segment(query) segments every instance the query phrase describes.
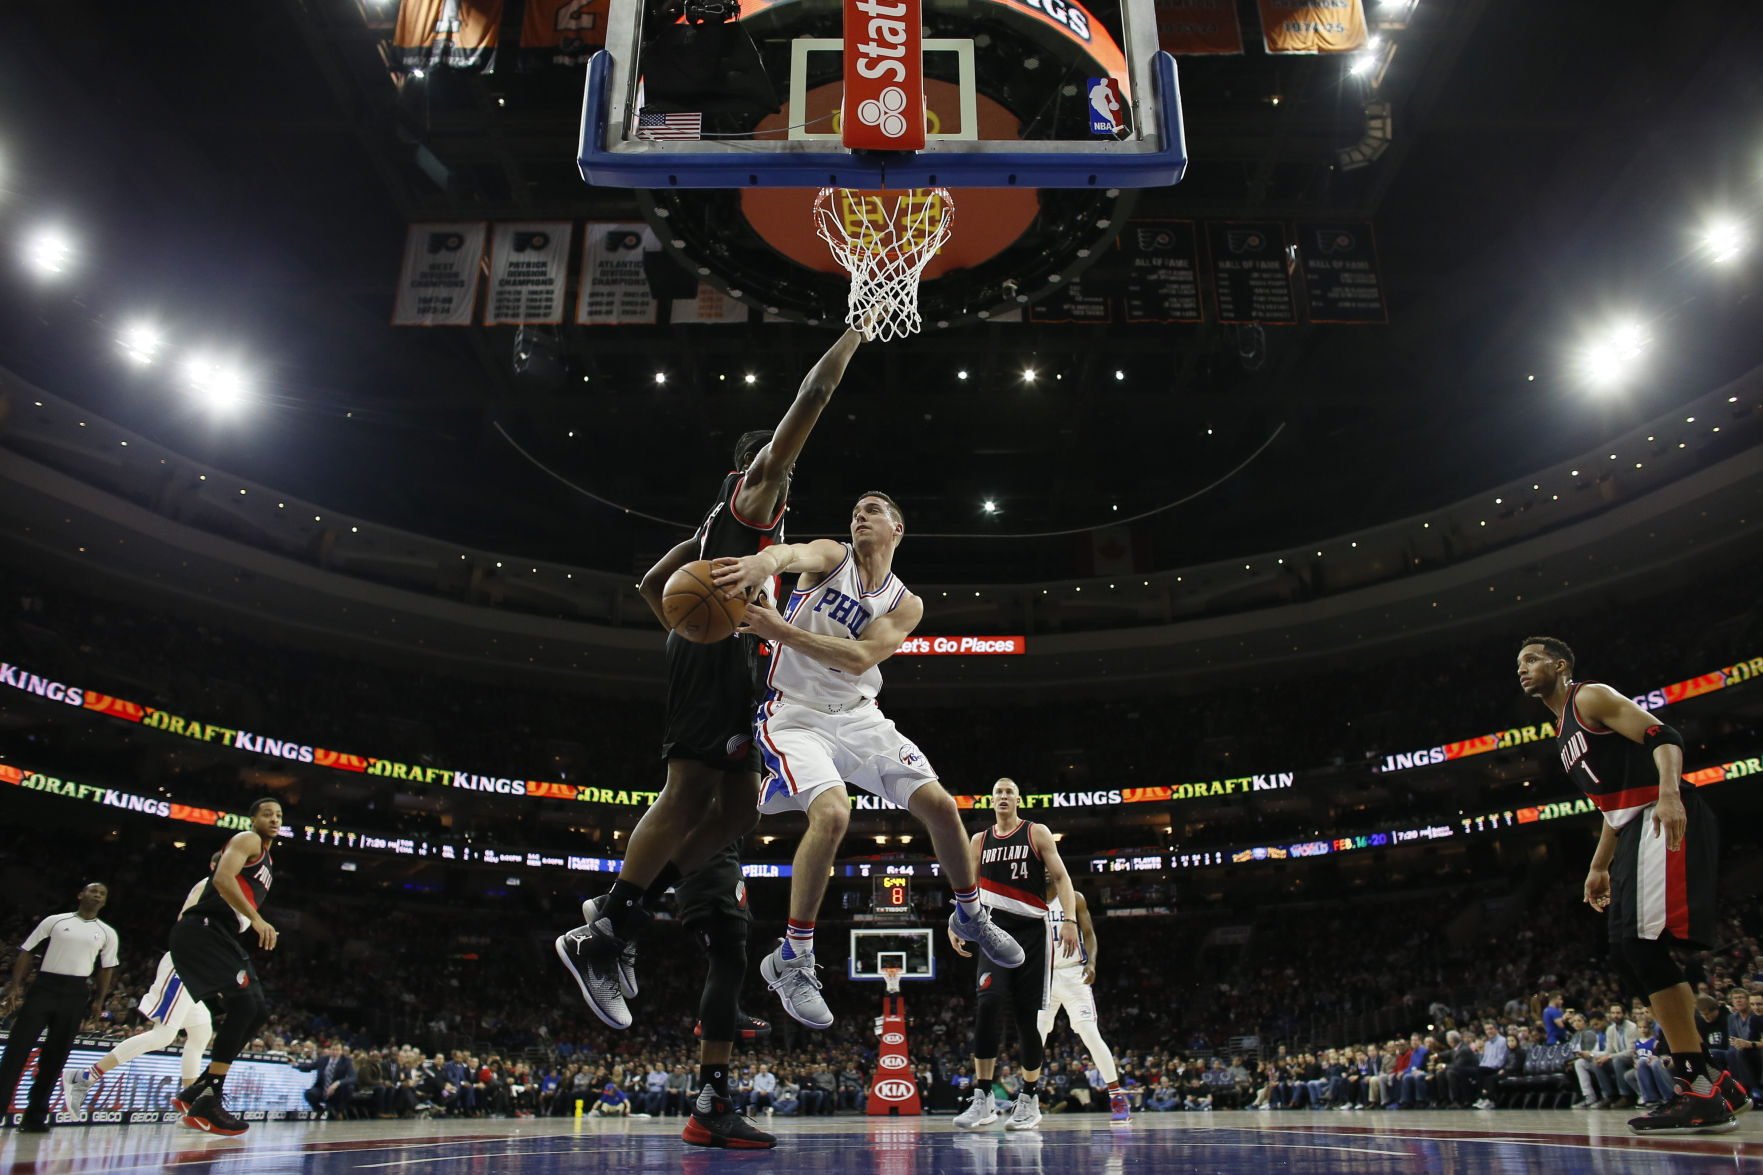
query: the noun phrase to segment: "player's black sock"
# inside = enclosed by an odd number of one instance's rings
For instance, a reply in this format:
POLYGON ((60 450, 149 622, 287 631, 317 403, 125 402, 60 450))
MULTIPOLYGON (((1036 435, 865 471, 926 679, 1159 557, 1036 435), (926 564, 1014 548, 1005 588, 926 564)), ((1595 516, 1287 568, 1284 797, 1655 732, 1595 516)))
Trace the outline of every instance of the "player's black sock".
MULTIPOLYGON (((698 1085, 701 1091, 708 1086, 716 1095, 727 1100, 730 1095, 728 1084, 726 1063, 705 1063, 700 1066, 698 1085)), ((700 1105, 703 1109, 703 1097, 701 1093, 700 1105)))
POLYGON ((644 890, 633 883, 618 879, 613 885, 601 907, 602 914, 611 920, 614 933, 620 937, 626 937, 644 896, 644 890))
POLYGON ((682 872, 676 864, 669 860, 655 880, 644 892, 642 900, 645 905, 651 904, 682 878, 682 872))
POLYGON ((221 1073, 221 1074, 208 1074, 209 1087, 216 1097, 219 1098, 224 1096, 224 1086, 227 1074, 221 1073))
POLYGON ((208 1071, 204 1070, 198 1077, 180 1092, 189 1100, 193 1100, 198 1097, 212 1085, 213 1077, 208 1071))
POLYGON ((1022 1081, 1019 1093, 1019 1097, 1033 1099, 1038 1097, 1039 1085, 1039 1079, 1034 1080, 1026 1080, 1022 1081))
POLYGON ((1718 1078, 1720 1069, 1705 1051, 1682 1053, 1674 1052, 1670 1054, 1674 1075, 1688 1084, 1694 1092, 1705 1095, 1711 1091, 1713 1082, 1718 1078))

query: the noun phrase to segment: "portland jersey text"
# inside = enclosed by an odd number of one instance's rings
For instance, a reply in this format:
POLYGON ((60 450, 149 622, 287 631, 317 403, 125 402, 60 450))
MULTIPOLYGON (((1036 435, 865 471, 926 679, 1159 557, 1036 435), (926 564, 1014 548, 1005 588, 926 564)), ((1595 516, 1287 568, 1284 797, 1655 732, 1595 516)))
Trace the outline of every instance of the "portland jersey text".
POLYGON ((987 828, 981 842, 979 878, 981 904, 985 906, 1030 918, 1046 918, 1048 906, 1045 899, 1046 879, 1044 864, 1031 839, 1032 822, 1022 821, 1009 836, 998 836, 996 824, 987 828))
MULTIPOLYGON (((793 591, 784 607, 784 618, 802 630, 819 635, 845 639, 858 639, 870 623, 898 607, 908 594, 905 584, 891 574, 873 590, 864 590, 852 548, 845 543, 845 556, 837 567, 809 589, 793 591)), ((856 676, 822 664, 790 648, 779 646, 773 649, 772 664, 767 679, 767 700, 799 701, 827 705, 848 705, 877 697, 883 681, 878 666, 856 676)))
POLYGON ((1581 723, 1576 706, 1577 693, 1585 683, 1571 685, 1557 736, 1557 745, 1563 767, 1583 793, 1594 802, 1612 828, 1621 828, 1659 798, 1659 773, 1650 750, 1611 730, 1589 730, 1581 723))
MULTIPOLYGON (((273 882, 272 859, 266 850, 240 868, 237 879, 243 889, 246 900, 253 910, 259 910, 273 882)), ((190 913, 197 913, 216 918, 235 918, 241 932, 250 925, 249 920, 235 910, 214 888, 212 871, 199 898, 188 908, 190 913)))

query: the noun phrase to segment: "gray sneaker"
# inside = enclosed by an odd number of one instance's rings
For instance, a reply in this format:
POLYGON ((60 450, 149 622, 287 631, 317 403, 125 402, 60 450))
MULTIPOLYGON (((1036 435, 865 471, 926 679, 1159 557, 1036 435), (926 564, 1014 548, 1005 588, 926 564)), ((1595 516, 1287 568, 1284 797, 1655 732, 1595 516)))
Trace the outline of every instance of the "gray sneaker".
POLYGON ((1007 1131, 1031 1130, 1037 1128, 1042 1118, 1042 1114, 1037 1096, 1019 1095, 1014 1102, 1012 1113, 1005 1125, 1007 1131))
POLYGON ((65 1068, 63 1075, 64 1102, 69 1113, 79 1113, 85 1100, 96 1081, 89 1074, 88 1067, 82 1065, 65 1068))
POLYGON ((814 953, 810 952, 787 960, 782 957, 782 939, 779 946, 761 961, 762 976, 770 988, 778 993, 787 1014, 802 1024, 815 1029, 826 1029, 834 1023, 834 1018, 820 991, 822 984, 815 972, 814 953))
POLYGON ((554 940, 556 953, 575 979, 588 1006, 605 1024, 617 1029, 628 1029, 632 1020, 618 973, 618 960, 626 944, 613 935, 609 919, 601 919, 570 931, 554 940))
POLYGON ((954 1118, 953 1123, 957 1129, 970 1130, 996 1122, 998 1115, 994 1096, 991 1089, 975 1089, 969 1107, 954 1118))
MULTIPOLYGON (((627 1000, 639 995, 635 969, 637 948, 634 938, 625 941, 617 960, 618 977, 623 994, 627 1000)), ((591 925, 601 918, 600 908, 604 900, 603 896, 584 900, 581 905, 584 923, 591 925)))
POLYGON ((1026 958, 1024 950, 1019 942, 994 922, 985 908, 981 907, 978 916, 964 919, 958 909, 949 916, 949 929, 958 938, 977 944, 986 957, 998 966, 1011 969, 1021 966, 1026 958))

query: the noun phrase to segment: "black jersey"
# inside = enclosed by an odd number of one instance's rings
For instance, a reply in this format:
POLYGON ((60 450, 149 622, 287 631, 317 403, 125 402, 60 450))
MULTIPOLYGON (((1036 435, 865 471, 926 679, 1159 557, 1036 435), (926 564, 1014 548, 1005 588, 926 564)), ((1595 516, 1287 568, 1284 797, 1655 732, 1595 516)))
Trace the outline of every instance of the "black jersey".
POLYGON ((1010 835, 999 837, 995 825, 986 829, 981 842, 979 876, 980 900, 984 906, 1026 917, 1044 919, 1047 913, 1045 866, 1031 839, 1032 822, 1022 821, 1010 835))
MULTIPOLYGON (((259 910, 272 884, 272 859, 266 847, 254 858, 246 862, 236 875, 252 910, 259 910)), ((187 915, 224 919, 239 918, 241 931, 249 924, 216 890, 213 881, 214 874, 212 870, 198 900, 186 911, 187 915)))
MULTIPOLYGON (((1659 774, 1651 750, 1610 729, 1590 730, 1580 720, 1576 706, 1577 692, 1588 682, 1571 684, 1556 740, 1562 764, 1580 790, 1598 807, 1611 827, 1621 828, 1659 798, 1659 774)), ((1694 785, 1681 784, 1686 791, 1694 785)))

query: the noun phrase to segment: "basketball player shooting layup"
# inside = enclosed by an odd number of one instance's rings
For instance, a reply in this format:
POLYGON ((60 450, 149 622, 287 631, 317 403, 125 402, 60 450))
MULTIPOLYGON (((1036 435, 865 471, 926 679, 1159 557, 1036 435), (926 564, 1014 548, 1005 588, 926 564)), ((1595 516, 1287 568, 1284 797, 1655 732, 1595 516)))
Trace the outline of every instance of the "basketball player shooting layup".
MULTIPOLYGON (((63 1073, 63 1095, 68 1112, 78 1113, 92 1088, 106 1073, 146 1053, 170 1047, 181 1030, 187 1036, 181 1057, 182 1086, 192 1085, 203 1070, 202 1056, 213 1034, 212 1018, 206 1006, 194 1000, 175 970, 171 954, 167 952, 161 957, 155 980, 139 1003, 139 1011, 155 1025, 117 1045, 90 1067, 69 1067, 63 1073)), ((192 887, 179 911, 180 918, 197 903, 208 883, 206 876, 192 887)), ((211 874, 219 864, 222 854, 217 851, 210 859, 211 874)))
POLYGON ((1083 893, 1075 893, 1075 908, 1066 905, 1050 882, 1047 888, 1049 931, 1055 939, 1063 937, 1064 925, 1075 920, 1082 943, 1079 954, 1054 953, 1049 998, 1037 1021, 1038 1036, 1045 1042, 1053 1030, 1059 1009, 1064 1007, 1073 1030, 1079 1035, 1107 1085, 1112 1121, 1123 1122, 1131 1118, 1129 1103, 1119 1084, 1118 1068, 1111 1050, 1100 1033, 1093 990, 1098 950, 1098 941, 1083 893))
POLYGON ((1546 704, 1557 716, 1557 744, 1564 769, 1603 814, 1602 832, 1584 885, 1584 901, 1608 917, 1612 960, 1647 999, 1670 1050, 1675 1096, 1627 1124, 1637 1133, 1721 1133, 1737 1128, 1734 1108, 1746 1095, 1732 1076, 1715 1065, 1704 1048, 1696 1023, 1694 990, 1670 950, 1671 943, 1699 950, 1712 947, 1717 927, 1714 906, 1718 830, 1713 813, 1681 776, 1683 739, 1679 733, 1606 684, 1573 681, 1574 653, 1563 641, 1548 637, 1524 638, 1516 662, 1521 690, 1546 704))
POLYGON ((173 1106, 185 1115, 183 1123, 215 1134, 242 1135, 248 1126, 224 1108, 224 1082, 234 1059, 268 1017, 267 1001, 249 956, 238 940, 239 932, 251 929, 263 950, 274 950, 279 932, 258 913, 272 882, 271 848, 284 820, 280 803, 273 799, 258 799, 247 810, 253 826, 232 836, 196 902, 183 912, 170 934, 170 954, 177 974, 192 996, 222 1016, 207 1069, 172 1098, 173 1106))
POLYGON ((1025 959, 1021 947, 992 923, 981 903, 959 810, 923 755, 874 704, 881 685, 880 663, 893 655, 923 617, 923 604, 891 572, 892 557, 905 532, 900 509, 885 493, 868 492, 852 509, 849 544, 826 539, 773 546, 747 557, 715 560, 712 581, 732 597, 790 569, 799 575, 781 614, 761 599, 749 603, 742 629, 774 644, 766 697, 754 722, 764 771, 759 806, 763 814, 802 810, 810 821, 794 859, 787 937, 761 964, 762 975, 795 1020, 822 1030, 834 1023, 814 968, 812 935, 833 862, 850 820, 847 781, 912 813, 925 827, 955 894, 957 908, 950 918, 951 935, 975 943, 1000 967, 1019 967, 1025 959))
MULTIPOLYGON (((1050 971, 1057 954, 1068 960, 1078 955, 1079 940, 1075 921, 1065 918, 1058 928, 1058 946, 1054 948, 1049 933, 1046 893, 1052 889, 1065 910, 1077 909, 1078 900, 1053 838, 1045 826, 1020 819, 1020 792, 1013 779, 1001 778, 992 789, 994 824, 971 837, 971 853, 979 874, 982 900, 996 922, 1036 965, 1009 972, 981 963, 978 969, 973 1102, 953 1120, 958 1129, 976 1129, 998 1119, 991 1083, 1002 1039, 1004 1008, 1009 1007, 1016 1028, 1021 1086, 1005 1130, 1030 1130, 1040 1122, 1039 1079, 1044 1060, 1044 1036, 1038 1016, 1047 1003, 1050 971)), ((958 954, 970 954, 952 932, 951 942, 958 954)))
MULTIPOLYGON (((744 635, 709 644, 696 644, 670 631, 667 640, 667 715, 662 750, 667 776, 660 794, 632 831, 617 880, 608 894, 583 904, 586 924, 556 939, 556 952, 575 977, 589 1008, 610 1027, 624 1029, 632 1022, 627 1000, 636 995, 635 939, 648 915, 641 903, 743 836, 754 824, 758 780, 751 725, 757 685, 758 643, 744 635)), ((810 371, 774 432, 746 432, 735 447, 736 470, 725 477, 716 501, 693 537, 670 550, 645 576, 640 590, 663 626, 662 589, 675 570, 694 560, 749 555, 781 541, 791 472, 796 459, 864 335, 849 329, 810 371)), ((727 993, 728 1021, 734 1023, 736 990, 727 993)))

